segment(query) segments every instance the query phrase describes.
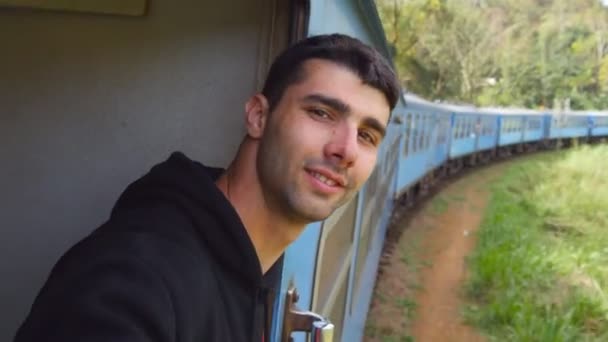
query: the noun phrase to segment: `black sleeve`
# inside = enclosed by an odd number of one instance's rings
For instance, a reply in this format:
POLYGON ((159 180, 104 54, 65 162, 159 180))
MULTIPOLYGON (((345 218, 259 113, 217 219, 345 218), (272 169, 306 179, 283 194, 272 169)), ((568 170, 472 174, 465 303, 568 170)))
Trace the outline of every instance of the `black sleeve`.
POLYGON ((101 251, 89 245, 78 248, 87 252, 71 251, 64 256, 53 270, 50 277, 33 304, 30 313, 15 336, 15 342, 43 341, 82 342, 156 342, 175 341, 175 316, 168 287, 162 277, 151 265, 135 255, 111 248, 101 251))

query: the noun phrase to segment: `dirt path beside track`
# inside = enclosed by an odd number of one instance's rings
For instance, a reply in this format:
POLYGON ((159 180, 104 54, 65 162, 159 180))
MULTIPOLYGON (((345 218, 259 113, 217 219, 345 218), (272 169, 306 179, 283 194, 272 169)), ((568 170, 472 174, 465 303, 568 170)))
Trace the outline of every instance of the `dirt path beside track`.
POLYGON ((365 341, 414 341, 418 342, 453 341, 486 341, 473 328, 463 323, 461 312, 463 306, 462 285, 467 273, 465 258, 472 250, 475 244, 475 233, 479 226, 490 195, 489 185, 502 174, 506 163, 499 163, 467 174, 445 186, 440 192, 429 198, 418 208, 407 213, 395 223, 404 230, 383 257, 373 299, 368 318, 365 341))

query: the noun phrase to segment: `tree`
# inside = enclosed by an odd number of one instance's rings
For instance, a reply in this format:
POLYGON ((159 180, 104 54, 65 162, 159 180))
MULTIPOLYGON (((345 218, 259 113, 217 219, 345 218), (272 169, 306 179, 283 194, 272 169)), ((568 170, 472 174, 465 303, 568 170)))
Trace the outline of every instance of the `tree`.
POLYGON ((466 101, 481 105, 512 105, 532 107, 550 107, 556 99, 571 99, 573 108, 605 108, 608 104, 608 10, 595 0, 379 0, 378 5, 388 38, 396 52, 395 60, 403 85, 408 89, 427 98, 466 101))

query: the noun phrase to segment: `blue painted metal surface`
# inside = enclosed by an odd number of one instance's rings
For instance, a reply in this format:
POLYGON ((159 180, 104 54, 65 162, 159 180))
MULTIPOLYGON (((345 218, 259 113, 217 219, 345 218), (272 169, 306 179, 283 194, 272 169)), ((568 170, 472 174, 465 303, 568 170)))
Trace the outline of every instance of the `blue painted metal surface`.
POLYGON ((592 130, 592 136, 608 136, 608 127, 598 127, 593 129, 592 130))
POLYGON ((431 140, 432 142, 430 156, 430 168, 433 169, 439 167, 447 160, 449 151, 448 147, 450 130, 451 116, 449 112, 443 111, 437 111, 434 117, 434 121, 435 123, 433 133, 431 140))
POLYGON ((595 116, 591 118, 592 127, 590 132, 591 136, 604 136, 608 135, 608 113, 594 113, 595 116))
MULTIPOLYGON (((321 223, 317 222, 308 226, 297 240, 286 250, 284 258, 283 272, 281 282, 281 290, 275 302, 274 312, 278 313, 282 313, 285 305, 286 291, 290 285, 296 284, 300 298, 298 306, 302 308, 309 308, 312 301, 312 291, 317 251, 317 246, 321 229, 321 223)), ((280 341, 282 326, 282 315, 278 314, 273 317, 272 329, 273 335, 273 341, 280 341)), ((293 335, 295 341, 305 341, 305 335, 302 333, 297 333, 293 335)))
POLYGON ((404 109, 405 117, 403 127, 404 136, 401 142, 400 157, 398 161, 399 169, 404 171, 397 174, 396 196, 400 195, 418 181, 430 170, 440 165, 447 157, 451 114, 445 110, 440 111, 440 107, 411 95, 405 97, 406 105, 404 109))
POLYGON ((544 121, 542 116, 538 115, 528 115, 524 117, 524 126, 525 128, 522 142, 528 142, 540 140, 543 136, 544 132, 544 121))
POLYGON ((477 141, 477 136, 475 133, 475 127, 478 115, 470 113, 454 113, 453 124, 452 129, 453 129, 449 155, 451 159, 460 157, 475 152, 477 141))
POLYGON ((499 146, 505 146, 514 144, 521 143, 523 139, 523 127, 524 123, 523 116, 516 116, 510 115, 508 116, 501 116, 499 119, 499 127, 500 127, 498 143, 499 146))
POLYGON ((498 116, 491 114, 481 114, 479 118, 480 122, 480 128, 478 132, 478 137, 477 144, 475 150, 478 151, 483 151, 491 149, 496 146, 497 136, 498 120, 498 116))

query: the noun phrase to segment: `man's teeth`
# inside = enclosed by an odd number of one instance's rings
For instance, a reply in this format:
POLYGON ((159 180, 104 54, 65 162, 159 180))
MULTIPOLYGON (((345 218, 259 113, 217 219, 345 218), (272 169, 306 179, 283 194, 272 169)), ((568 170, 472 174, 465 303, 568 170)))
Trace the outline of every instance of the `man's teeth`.
POLYGON ((335 186, 336 184, 336 182, 330 179, 329 179, 323 175, 320 175, 322 174, 316 172, 312 172, 313 177, 317 178, 318 179, 325 184, 331 186, 335 186))

